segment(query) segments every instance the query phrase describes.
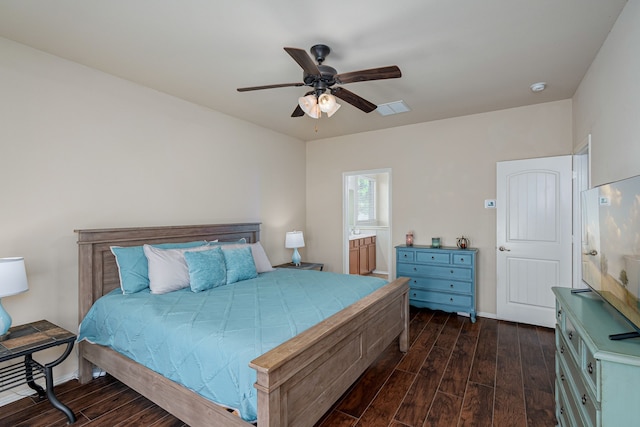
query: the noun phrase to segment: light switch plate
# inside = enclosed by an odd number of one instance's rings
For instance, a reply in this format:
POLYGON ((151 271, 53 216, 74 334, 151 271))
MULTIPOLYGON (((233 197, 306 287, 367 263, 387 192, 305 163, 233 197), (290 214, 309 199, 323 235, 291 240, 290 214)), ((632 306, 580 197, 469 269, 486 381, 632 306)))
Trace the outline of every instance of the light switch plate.
POLYGON ((494 199, 486 199, 484 202, 484 207, 487 209, 495 209, 496 207, 496 200, 494 199))

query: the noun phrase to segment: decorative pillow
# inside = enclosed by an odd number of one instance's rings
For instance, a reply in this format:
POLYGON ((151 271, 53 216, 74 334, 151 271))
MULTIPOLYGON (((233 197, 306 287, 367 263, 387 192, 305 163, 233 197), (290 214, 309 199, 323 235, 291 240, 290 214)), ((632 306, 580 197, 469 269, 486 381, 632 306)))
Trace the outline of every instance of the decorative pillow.
MULTIPOLYGON (((138 292, 149 287, 148 266, 148 262, 143 250, 143 246, 136 246, 126 247, 112 246, 110 251, 114 254, 118 268, 120 283, 123 294, 130 294, 138 292)), ((201 246, 207 243, 204 241, 192 241, 194 242, 174 243, 168 243, 152 245, 152 247, 169 249, 176 248, 185 248, 201 246)))
POLYGON ((225 260, 221 247, 216 247, 212 249, 201 251, 187 251, 183 254, 188 267, 190 287, 193 292, 198 292, 225 285, 227 278, 225 260))
POLYGON ((257 277, 257 273, 251 250, 248 246, 239 248, 223 250, 227 274, 227 279, 226 283, 229 284, 244 280, 251 279, 257 277))
POLYGON ((252 255, 256 267, 257 273, 269 272, 275 270, 272 266, 265 251, 260 242, 250 244, 234 244, 221 246, 223 250, 234 249, 247 246, 251 248, 252 255))
POLYGON ((149 287, 152 294, 163 294, 184 288, 189 286, 189 270, 184 255, 186 251, 203 251, 212 249, 207 245, 197 247, 178 249, 161 249, 148 245, 144 245, 143 249, 148 262, 149 287))

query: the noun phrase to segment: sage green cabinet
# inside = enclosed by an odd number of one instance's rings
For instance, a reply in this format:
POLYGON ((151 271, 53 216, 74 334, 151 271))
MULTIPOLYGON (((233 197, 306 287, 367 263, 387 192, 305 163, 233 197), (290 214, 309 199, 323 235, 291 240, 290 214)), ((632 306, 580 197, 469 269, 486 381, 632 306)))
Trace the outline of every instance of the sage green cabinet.
POLYGON ((631 327, 617 311, 592 292, 571 293, 570 288, 552 288, 556 298, 557 317, 556 330, 556 378, 555 383, 556 417, 560 426, 567 427, 579 426, 592 427, 623 426, 640 426, 640 405, 638 399, 640 395, 640 338, 619 341, 609 340, 609 335, 633 331, 631 327))

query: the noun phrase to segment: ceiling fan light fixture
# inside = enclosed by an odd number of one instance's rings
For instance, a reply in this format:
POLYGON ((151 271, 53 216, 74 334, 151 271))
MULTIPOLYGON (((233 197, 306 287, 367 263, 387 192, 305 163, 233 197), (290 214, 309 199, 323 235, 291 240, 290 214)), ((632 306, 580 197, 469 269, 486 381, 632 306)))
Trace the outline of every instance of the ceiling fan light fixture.
POLYGON ((330 117, 342 106, 339 104, 335 103, 334 107, 330 110, 326 112, 328 117, 330 117))
POLYGON ((315 95, 311 94, 303 97, 300 97, 298 101, 301 108, 307 115, 313 118, 319 118, 320 114, 320 110, 315 95))
POLYGON ((336 100, 335 96, 325 93, 321 95, 320 95, 318 99, 318 104, 320 108, 321 111, 327 113, 330 111, 334 110, 335 107, 337 103, 336 100))

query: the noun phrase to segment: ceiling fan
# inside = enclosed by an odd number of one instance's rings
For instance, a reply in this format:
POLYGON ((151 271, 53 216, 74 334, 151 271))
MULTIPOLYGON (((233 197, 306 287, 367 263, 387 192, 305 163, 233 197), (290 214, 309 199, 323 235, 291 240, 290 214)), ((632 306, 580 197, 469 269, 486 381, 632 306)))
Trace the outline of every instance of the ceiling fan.
POLYGON ((377 105, 342 87, 333 86, 356 82, 396 78, 401 78, 401 70, 395 65, 338 74, 335 68, 322 64, 331 51, 328 46, 321 44, 316 44, 309 49, 318 64, 302 49, 287 47, 283 48, 300 66, 303 70, 303 82, 287 83, 238 88, 239 92, 276 88, 298 86, 307 86, 314 88, 299 99, 299 104, 292 113, 291 117, 301 117, 306 113, 313 118, 319 118, 323 111, 330 116, 341 106, 336 103, 335 97, 344 101, 367 113, 375 110, 377 105))

